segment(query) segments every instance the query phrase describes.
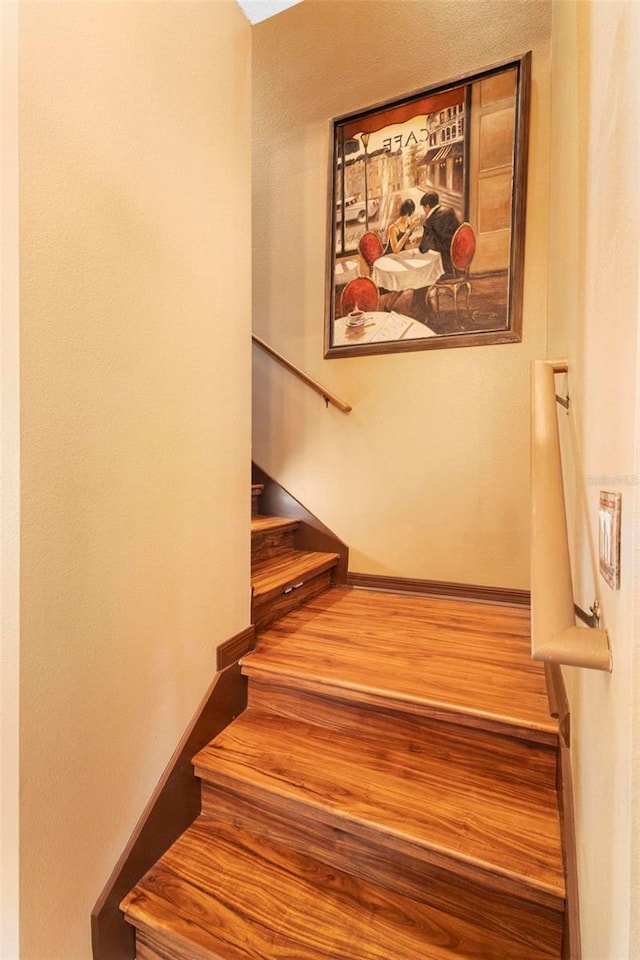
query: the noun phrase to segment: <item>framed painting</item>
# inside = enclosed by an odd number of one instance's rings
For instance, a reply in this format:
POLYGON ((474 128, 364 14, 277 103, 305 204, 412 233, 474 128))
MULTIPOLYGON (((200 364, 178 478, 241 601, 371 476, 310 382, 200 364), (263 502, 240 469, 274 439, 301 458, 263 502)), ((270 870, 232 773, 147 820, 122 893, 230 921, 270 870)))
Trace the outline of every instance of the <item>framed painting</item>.
POLYGON ((329 358, 381 353, 514 342, 521 340, 525 212, 530 86, 530 53, 483 71, 333 120, 331 124, 330 209, 329 219, 325 356, 329 358))

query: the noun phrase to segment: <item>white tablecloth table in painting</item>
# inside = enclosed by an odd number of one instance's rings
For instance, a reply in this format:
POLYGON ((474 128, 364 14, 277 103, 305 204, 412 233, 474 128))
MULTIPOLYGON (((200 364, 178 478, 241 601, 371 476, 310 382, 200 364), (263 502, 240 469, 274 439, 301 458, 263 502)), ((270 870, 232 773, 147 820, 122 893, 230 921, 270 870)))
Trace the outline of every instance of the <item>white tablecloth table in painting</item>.
POLYGON ((349 327, 344 317, 335 318, 333 330, 333 346, 362 345, 362 344, 423 339, 436 336, 434 332, 418 321, 393 311, 387 312, 366 312, 364 325, 357 327, 349 327))
POLYGON ((343 286, 353 279, 357 278, 360 274, 360 265, 358 260, 345 260, 335 263, 335 286, 343 286))
POLYGON ((401 291, 409 289, 417 289, 430 286, 444 273, 441 255, 435 251, 428 251, 424 253, 403 252, 399 254, 388 254, 381 257, 374 263, 372 276, 376 284, 380 287, 390 291, 401 291))

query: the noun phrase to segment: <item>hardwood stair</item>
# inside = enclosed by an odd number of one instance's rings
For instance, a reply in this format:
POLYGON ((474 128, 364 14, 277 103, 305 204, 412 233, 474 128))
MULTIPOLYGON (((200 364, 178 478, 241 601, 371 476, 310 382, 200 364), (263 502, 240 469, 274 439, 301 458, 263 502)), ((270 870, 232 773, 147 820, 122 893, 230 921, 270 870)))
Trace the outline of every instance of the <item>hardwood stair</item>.
POLYGON ((285 960, 394 960, 453 960, 459 958, 490 960, 544 960, 554 954, 537 951, 503 936, 481 932, 471 920, 447 918, 440 911, 334 869, 255 835, 200 818, 126 900, 127 917, 137 926, 137 960, 285 960), (169 908, 172 923, 166 922, 169 908))
POLYGON ((337 553, 296 549, 296 538, 300 525, 298 520, 279 517, 263 516, 258 513, 262 484, 253 484, 252 490, 251 543, 252 621, 257 631, 264 630, 278 619, 331 587, 339 558, 337 553))
POLYGON ((252 509, 252 516, 253 516, 259 513, 259 502, 260 496, 264 489, 264 485, 260 483, 252 483, 251 487, 252 509))
POLYGON ((527 610, 334 587, 277 621, 258 637, 257 649, 242 662, 249 686, 249 708, 193 759, 202 784, 202 814, 126 897, 121 907, 135 928, 138 960, 454 960, 561 960, 565 893, 556 784, 558 728, 548 711, 543 668, 529 659, 527 610))

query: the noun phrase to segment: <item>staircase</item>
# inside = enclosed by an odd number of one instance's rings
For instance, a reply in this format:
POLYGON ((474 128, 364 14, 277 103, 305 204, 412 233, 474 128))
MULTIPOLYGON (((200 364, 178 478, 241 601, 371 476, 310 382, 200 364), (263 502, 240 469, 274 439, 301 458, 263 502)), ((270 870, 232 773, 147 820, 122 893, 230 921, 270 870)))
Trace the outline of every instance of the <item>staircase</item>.
POLYGON ((123 900, 122 909, 135 930, 138 960, 472 960, 558 960, 562 956, 565 893, 556 784, 558 729, 548 712, 543 669, 530 660, 528 610, 330 586, 338 555, 295 550, 296 523, 253 515, 254 620, 261 628, 255 651, 244 658, 242 668, 249 684, 248 709, 193 758, 202 793, 202 814, 123 900))
POLYGON ((263 484, 252 484, 252 621, 257 632, 264 630, 273 622, 329 588, 332 584, 334 573, 340 558, 338 553, 301 550, 296 548, 296 537, 301 524, 294 519, 258 515, 258 501, 263 489, 263 484))

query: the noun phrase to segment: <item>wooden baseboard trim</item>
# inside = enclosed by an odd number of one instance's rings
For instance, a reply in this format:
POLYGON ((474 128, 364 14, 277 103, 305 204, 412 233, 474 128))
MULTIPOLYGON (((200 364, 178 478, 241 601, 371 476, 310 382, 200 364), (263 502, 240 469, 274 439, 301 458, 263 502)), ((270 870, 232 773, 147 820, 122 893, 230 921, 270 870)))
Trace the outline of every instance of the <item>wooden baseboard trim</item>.
POLYGON ((576 834, 570 747, 570 710, 562 671, 559 665, 545 662, 545 670, 548 694, 552 716, 557 717, 561 735, 559 739, 557 767, 557 783, 563 856, 565 867, 566 902, 565 922, 562 949, 562 960, 581 960, 581 938, 580 934, 576 834))
POLYGON ((559 779, 558 792, 560 799, 560 814, 563 851, 565 866, 566 903, 565 924, 562 951, 563 960, 582 960, 581 945, 576 838, 571 759, 569 747, 561 740, 559 746, 559 779))
POLYGON ((350 572, 347 578, 347 584, 358 588, 401 593, 409 593, 431 597, 439 597, 525 607, 530 605, 530 591, 448 582, 383 576, 350 572))
POLYGON ((544 662, 546 684, 551 716, 558 720, 559 729, 564 745, 570 749, 570 714, 568 700, 560 665, 548 662, 544 662))
MULTIPOLYGON (((192 758, 199 751, 247 707, 247 681, 241 674, 239 665, 234 661, 231 666, 217 673, 168 764, 92 912, 91 918, 92 960, 135 960, 135 934, 118 907, 122 899, 168 848, 190 825, 201 811, 200 782, 193 773, 192 758)), ((228 650, 240 647, 240 637, 247 639, 248 630, 228 641, 228 650)))
POLYGON ((217 670, 221 671, 236 663, 246 654, 253 650, 255 645, 255 630, 253 625, 245 630, 224 642, 217 649, 217 670))

